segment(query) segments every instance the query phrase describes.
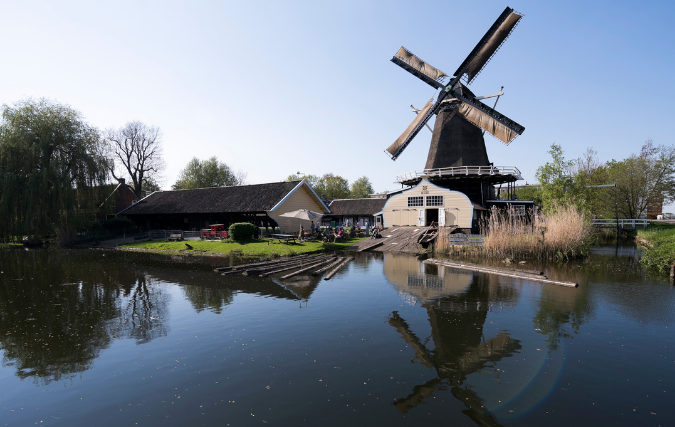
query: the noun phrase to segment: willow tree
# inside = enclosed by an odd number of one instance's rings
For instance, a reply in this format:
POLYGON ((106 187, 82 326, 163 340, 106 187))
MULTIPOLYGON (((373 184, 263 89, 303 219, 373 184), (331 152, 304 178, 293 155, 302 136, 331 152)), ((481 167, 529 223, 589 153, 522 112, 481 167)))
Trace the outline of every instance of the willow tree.
POLYGON ((55 103, 45 99, 36 100, 29 99, 18 102, 14 107, 3 105, 0 126, 0 238, 5 239, 20 235, 44 236, 56 233, 69 233, 75 230, 83 214, 92 212, 97 202, 93 196, 94 187, 105 182, 107 175, 107 163, 104 156, 104 146, 97 130, 85 123, 81 114, 68 106, 55 103))

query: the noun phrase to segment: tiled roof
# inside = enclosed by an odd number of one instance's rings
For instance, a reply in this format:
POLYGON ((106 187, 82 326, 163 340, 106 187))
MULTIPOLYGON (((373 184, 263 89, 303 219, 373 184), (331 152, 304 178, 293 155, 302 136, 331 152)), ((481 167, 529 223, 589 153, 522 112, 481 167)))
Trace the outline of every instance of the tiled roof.
POLYGON ((126 215, 167 214, 198 213, 258 212, 270 210, 301 182, 296 180, 283 182, 250 185, 183 190, 161 191, 153 193, 120 213, 126 215))
POLYGON ((364 198, 360 199, 339 199, 333 200, 329 206, 332 215, 372 215, 383 210, 382 209, 387 201, 386 199, 379 199, 364 198))

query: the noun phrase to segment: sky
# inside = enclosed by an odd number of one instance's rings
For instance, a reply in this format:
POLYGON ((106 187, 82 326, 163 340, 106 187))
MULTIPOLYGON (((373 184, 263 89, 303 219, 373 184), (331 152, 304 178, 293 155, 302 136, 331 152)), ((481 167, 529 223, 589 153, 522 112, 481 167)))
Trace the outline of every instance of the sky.
POLYGON ((352 181, 366 175, 377 191, 397 189, 396 175, 424 168, 432 134, 424 128, 395 162, 383 152, 415 118, 409 104, 421 107, 436 91, 389 60, 402 45, 432 65, 451 75, 507 5, 525 15, 513 33, 469 88, 477 95, 493 94, 505 86, 497 110, 526 127, 525 132, 508 146, 486 133, 487 154, 496 166, 516 166, 523 174, 522 184, 535 182, 536 169, 551 159, 547 152, 553 142, 562 146, 566 158, 577 159, 589 146, 597 151, 600 161, 623 159, 638 151, 647 138, 664 145, 675 144, 672 132, 675 74, 674 36, 675 2, 659 1, 472 2, 434 1, 113 1, 0 1, 0 104, 11 105, 25 98, 47 98, 80 111, 88 123, 100 129, 118 128, 135 119, 160 128, 166 166, 160 185, 168 190, 191 158, 207 159, 214 156, 235 170, 246 171, 249 183, 277 182, 296 172, 319 175, 330 172, 352 181))

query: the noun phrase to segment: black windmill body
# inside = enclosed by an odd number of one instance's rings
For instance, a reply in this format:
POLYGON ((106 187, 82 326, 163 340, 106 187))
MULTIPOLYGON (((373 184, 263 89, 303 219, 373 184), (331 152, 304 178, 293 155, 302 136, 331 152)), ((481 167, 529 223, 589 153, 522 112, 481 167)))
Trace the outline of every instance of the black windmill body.
POLYGON ((495 168, 489 160, 483 136, 486 131, 507 145, 524 132, 524 127, 481 102, 482 99, 502 96, 502 92, 492 95, 477 97, 466 86, 473 81, 508 37, 523 16, 507 7, 451 77, 423 61, 403 47, 397 52, 392 61, 439 91, 434 102, 433 96, 421 110, 414 110, 418 115, 399 138, 386 151, 393 160, 397 158, 433 116, 437 114, 425 170, 420 173, 407 174, 398 178, 398 182, 405 185, 413 185, 425 176, 441 186, 465 192, 473 200, 485 200, 488 192, 494 192, 494 185, 513 182, 521 178, 517 168, 495 168))

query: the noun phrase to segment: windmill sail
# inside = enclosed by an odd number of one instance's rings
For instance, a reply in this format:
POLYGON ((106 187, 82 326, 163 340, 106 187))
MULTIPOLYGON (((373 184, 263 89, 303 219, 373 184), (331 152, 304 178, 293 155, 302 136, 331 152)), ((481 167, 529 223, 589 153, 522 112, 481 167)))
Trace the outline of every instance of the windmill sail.
POLYGON ((524 127, 480 102, 473 103, 464 98, 456 111, 473 124, 485 130, 502 141, 507 145, 520 134, 524 132, 524 127))
POLYGON ((433 98, 431 98, 421 110, 412 122, 395 142, 386 150, 391 156, 394 161, 397 158, 428 120, 430 116, 429 113, 433 105, 433 98))
POLYGON ((439 80, 447 76, 447 74, 425 62, 418 57, 407 50, 402 46, 391 61, 408 71, 428 84, 438 89, 444 86, 439 80))
POLYGON ((513 11, 513 9, 507 7, 457 70, 454 75, 460 78, 462 74, 467 74, 467 84, 472 82, 508 37, 518 23, 523 15, 513 11))

